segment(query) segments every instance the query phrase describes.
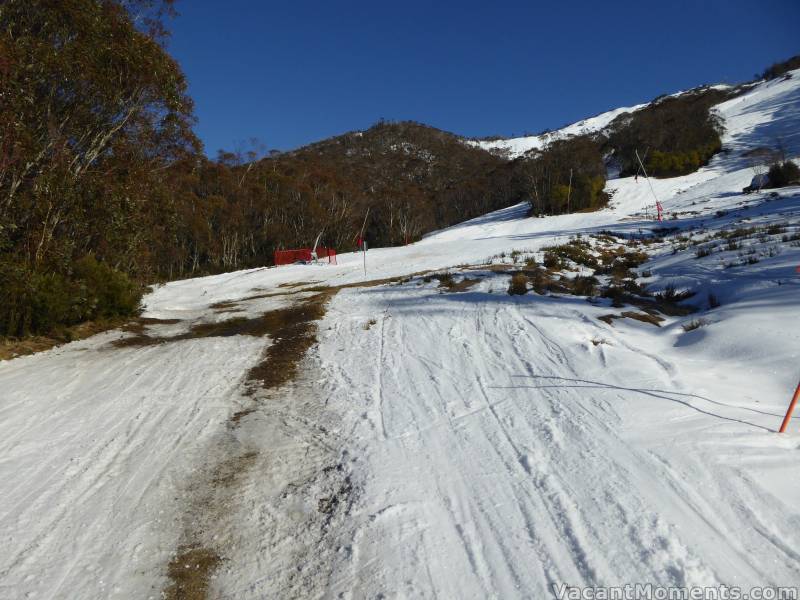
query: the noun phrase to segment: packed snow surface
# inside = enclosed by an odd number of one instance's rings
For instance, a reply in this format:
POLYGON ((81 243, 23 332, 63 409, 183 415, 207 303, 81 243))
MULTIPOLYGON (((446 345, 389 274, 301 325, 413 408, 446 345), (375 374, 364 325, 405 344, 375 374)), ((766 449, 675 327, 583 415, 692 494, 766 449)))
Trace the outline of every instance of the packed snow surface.
POLYGON ((169 583, 168 565, 183 544, 198 542, 224 559, 209 580, 210 598, 340 597, 345 598, 546 598, 559 586, 616 586, 639 582, 675 586, 797 586, 800 581, 800 418, 794 418, 787 435, 775 433, 800 375, 800 236, 800 189, 741 194, 754 174, 745 151, 779 143, 790 157, 800 154, 800 71, 793 78, 761 84, 716 108, 725 122, 724 153, 694 175, 651 182, 669 218, 663 225, 652 221, 653 194, 645 181, 626 178, 609 181, 610 207, 594 213, 527 219, 525 206, 511 207, 428 236, 414 245, 339 256, 339 265, 299 265, 243 271, 158 285, 146 299, 147 331, 164 343, 113 345, 136 334, 117 330, 38 354, 0 363, 0 598, 159 598, 169 583), (693 290, 700 313, 668 318, 658 326, 626 318, 607 323, 597 318, 623 309, 571 295, 507 295, 509 276, 487 265, 509 263, 511 255, 540 258, 543 247, 609 230, 619 239, 644 237, 658 227, 675 227, 646 249, 652 258, 638 268, 649 287, 693 290), (310 286, 343 285, 317 324, 317 344, 308 352, 294 381, 272 392, 247 396, 247 374, 276 340, 252 335, 182 336, 193 325, 259 315, 312 297, 310 286), (447 293, 423 272, 448 270, 478 282, 462 293, 447 293), (736 229, 756 228, 733 241, 720 236, 736 229), (403 277, 382 285, 358 286, 361 282, 403 277))

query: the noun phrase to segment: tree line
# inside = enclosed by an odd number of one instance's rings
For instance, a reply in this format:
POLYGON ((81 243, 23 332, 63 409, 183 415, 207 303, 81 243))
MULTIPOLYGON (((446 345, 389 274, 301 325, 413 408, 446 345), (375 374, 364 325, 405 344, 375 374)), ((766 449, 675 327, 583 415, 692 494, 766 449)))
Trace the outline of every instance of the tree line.
POLYGON ((368 239, 373 246, 407 243, 430 231, 523 199, 505 160, 462 143, 456 136, 414 123, 380 123, 366 132, 347 134, 294 152, 248 161, 223 151, 214 161, 206 157, 193 131, 193 107, 182 70, 165 49, 163 18, 172 8, 169 0, 8 0, 0 5, 0 288, 0 336, 44 333, 88 319, 133 313, 143 283, 270 264, 275 249, 310 245, 320 231, 325 243, 345 251, 354 247, 356 234, 369 208, 368 239))
POLYGON ((707 109, 718 97, 676 102, 669 100, 616 121, 609 137, 581 136, 553 142, 544 150, 513 160, 491 154, 447 132, 413 122, 381 122, 362 132, 350 132, 294 151, 261 157, 224 152, 209 160, 193 130, 195 120, 184 74, 165 48, 164 17, 172 13, 172 0, 7 0, 0 4, 0 335, 13 336, 47 332, 89 319, 134 314, 145 283, 271 264, 275 249, 309 246, 320 232, 324 243, 344 252, 354 248, 356 235, 368 213, 367 238, 372 247, 410 243, 426 233, 528 199, 537 215, 596 209, 604 205, 605 165, 612 154, 630 171, 631 148, 651 146, 650 160, 663 160, 659 153, 701 152, 689 167, 705 160, 714 124, 707 109), (675 121, 689 112, 694 115, 674 136, 675 121))

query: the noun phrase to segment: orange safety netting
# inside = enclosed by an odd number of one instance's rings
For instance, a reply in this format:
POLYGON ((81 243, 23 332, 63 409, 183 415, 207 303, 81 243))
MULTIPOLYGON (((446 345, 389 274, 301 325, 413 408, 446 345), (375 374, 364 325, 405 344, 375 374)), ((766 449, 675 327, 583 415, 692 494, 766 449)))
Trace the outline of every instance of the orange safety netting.
MULTIPOLYGON (((274 254, 274 263, 276 266, 301 262, 305 263, 313 261, 312 248, 300 248, 302 249, 276 250, 274 254)), ((336 252, 334 249, 325 247, 317 247, 316 252, 316 258, 320 261, 326 261, 332 264, 336 264, 336 252)))

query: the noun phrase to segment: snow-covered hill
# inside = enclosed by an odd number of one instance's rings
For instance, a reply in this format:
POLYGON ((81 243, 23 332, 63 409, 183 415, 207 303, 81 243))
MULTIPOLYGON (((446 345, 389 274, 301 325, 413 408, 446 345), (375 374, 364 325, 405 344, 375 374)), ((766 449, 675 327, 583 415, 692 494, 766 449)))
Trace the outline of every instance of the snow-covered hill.
POLYGON ((532 150, 539 150, 552 141, 574 135, 580 135, 593 133, 603 130, 619 115, 628 112, 633 112, 648 105, 644 103, 630 107, 623 107, 611 110, 589 118, 581 120, 558 130, 537 135, 487 141, 479 141, 467 140, 466 143, 479 147, 491 152, 497 152, 509 158, 516 158, 532 150))
MULTIPOLYGON (((517 158, 532 150, 540 150, 553 141, 577 135, 586 135, 600 132, 607 128, 617 117, 625 113, 632 113, 649 105, 651 103, 643 103, 632 106, 616 108, 576 122, 557 130, 536 135, 486 141, 465 140, 466 143, 512 159, 517 158)), ((723 85, 716 85, 696 89, 727 89, 731 86, 723 85)), ((678 96, 687 92, 678 92, 669 96, 678 96)))
MULTIPOLYGON (((338 265, 300 265, 238 272, 159 285, 146 299, 145 320, 136 331, 114 331, 39 354, 0 363, 0 478, 4 482, 0 505, 0 596, 55 598, 157 597, 177 580, 208 587, 212 598, 341 597, 544 598, 560 585, 616 586, 639 582, 675 586, 796 586, 800 576, 800 480, 797 476, 800 417, 786 436, 775 433, 800 373, 800 188, 741 194, 753 174, 745 152, 780 145, 790 157, 800 155, 800 70, 792 78, 763 83, 717 108, 726 128, 723 153, 694 175, 650 182, 625 177, 608 182, 613 202, 603 211, 535 219, 518 205, 439 232, 407 247, 378 249, 340 256, 338 265), (607 252, 646 252, 648 260, 634 269, 651 292, 690 291, 697 313, 661 314, 658 326, 628 316, 642 308, 563 293, 507 295, 510 273, 578 235, 592 257, 607 252), (317 338, 288 384, 262 387, 292 368, 287 356, 303 356, 306 327, 317 315, 274 311, 327 300, 327 312, 317 323, 317 338), (652 221, 653 192, 665 207, 667 222, 652 221)), ((566 280, 591 272, 569 260, 552 277, 566 280)), ((602 127, 603 115, 580 127, 602 127)))

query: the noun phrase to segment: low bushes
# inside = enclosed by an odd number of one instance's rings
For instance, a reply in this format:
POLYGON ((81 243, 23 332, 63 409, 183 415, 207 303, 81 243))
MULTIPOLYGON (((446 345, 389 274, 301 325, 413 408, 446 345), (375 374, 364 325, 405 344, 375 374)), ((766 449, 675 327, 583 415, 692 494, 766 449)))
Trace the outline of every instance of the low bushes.
POLYGON ((681 94, 656 99, 646 107, 631 113, 624 113, 616 118, 610 125, 604 151, 612 155, 623 176, 634 175, 640 171, 639 159, 636 154, 644 161, 649 175, 656 177, 669 177, 691 173, 707 163, 713 155, 721 150, 721 124, 710 108, 732 96, 733 91, 711 88, 702 88, 681 94))
POLYGON ((528 279, 526 275, 520 272, 517 272, 512 275, 508 290, 508 295, 525 295, 528 291, 528 279))
POLYGON ((680 152, 662 152, 655 149, 649 157, 647 163, 648 174, 657 177, 671 177, 684 175, 694 172, 702 166, 706 165, 713 155, 721 150, 721 140, 716 140, 710 143, 688 151, 680 152))
POLYGON ((759 77, 766 80, 774 79, 784 75, 790 71, 796 69, 800 69, 800 55, 796 55, 784 61, 776 63, 767 68, 759 77))
POLYGON ((88 320, 132 315, 136 313, 143 290, 124 274, 89 255, 74 263, 68 273, 35 269, 20 263, 7 263, 0 266, 0 335, 18 337, 33 334, 49 334, 61 329, 88 320))
POLYGON ((800 182, 800 168, 792 161, 785 161, 781 163, 772 164, 768 172, 769 188, 777 188, 786 186, 795 183, 800 182))

